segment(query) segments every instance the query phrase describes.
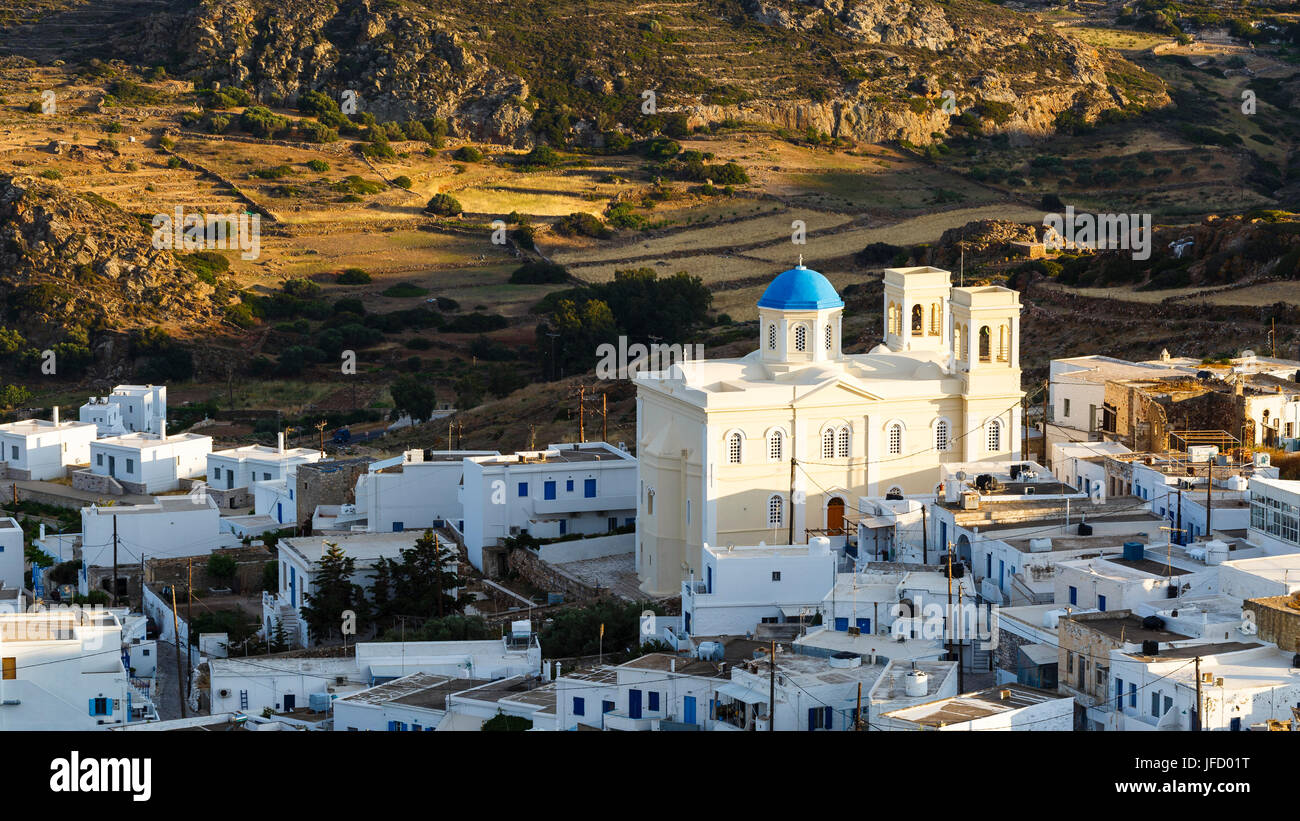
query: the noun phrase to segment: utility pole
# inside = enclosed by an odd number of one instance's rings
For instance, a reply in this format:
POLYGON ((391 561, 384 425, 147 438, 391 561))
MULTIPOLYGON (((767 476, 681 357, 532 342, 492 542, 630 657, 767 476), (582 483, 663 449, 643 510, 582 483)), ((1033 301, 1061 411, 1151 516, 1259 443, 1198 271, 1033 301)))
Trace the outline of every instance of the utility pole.
MULTIPOLYGON (((951 633, 952 607, 952 544, 950 541, 947 546, 947 610, 945 622, 945 635, 947 656, 952 657, 952 637, 951 633)), ((958 657, 959 692, 963 689, 960 662, 958 657)))
POLYGON ((325 420, 322 420, 315 426, 319 435, 319 446, 321 457, 324 458, 326 454, 324 443, 324 431, 327 424, 325 420))
POLYGON ((579 437, 580 443, 585 443, 585 395, 586 385, 578 385, 579 407, 579 437))
POLYGON ((180 640, 174 583, 171 588, 172 605, 177 673, 177 684, 180 701, 181 718, 187 718, 186 703, 184 689, 184 677, 181 669, 180 640))
POLYGON ((790 462, 790 501, 787 544, 793 545, 794 520, 795 516, 795 461, 792 454, 790 462))
POLYGON ((769 679, 769 699, 768 730, 773 732, 775 720, 775 681, 776 659, 776 643, 773 639, 770 646, 769 665, 770 670, 769 679))
POLYGON ((854 727, 855 731, 861 731, 863 722, 861 716, 861 695, 862 685, 859 680, 857 687, 857 694, 854 727))
POLYGON ((922 564, 928 564, 928 535, 927 506, 922 506, 923 530, 923 560, 922 564))
MULTIPOLYGON (((964 681, 964 669, 962 665, 963 658, 962 645, 962 641, 960 638, 957 643, 958 653, 958 666, 959 692, 965 692, 964 681)), ((957 614, 952 618, 954 630, 960 620, 960 615, 962 611, 963 588, 959 583, 958 588, 958 609, 957 614)), ((972 666, 974 657, 972 653, 972 666)))
POLYGON ((601 393, 602 403, 602 441, 607 442, 608 440, 607 417, 607 393, 601 393))
POLYGON ((1048 459, 1048 408, 1050 389, 1050 379, 1044 382, 1043 389, 1043 417, 1041 426, 1042 436, 1042 458, 1044 466, 1051 467, 1047 465, 1048 459))
MULTIPOLYGON (((1207 485, 1206 508, 1206 518, 1205 537, 1207 542, 1211 539, 1212 493, 1213 461, 1207 462, 1207 485)), ((1211 461, 1214 458, 1210 457, 1211 461)))
POLYGON ((1202 681, 1200 669, 1201 656, 1196 656, 1195 661, 1196 691, 1196 716, 1194 728, 1195 731, 1200 731, 1202 727, 1201 713, 1202 707, 1202 681))
MULTIPOLYGON (((187 572, 188 576, 187 587, 187 632, 192 622, 192 606, 193 602, 192 589, 192 557, 187 560, 187 572)), ((192 654, 193 643, 187 638, 187 646, 186 650, 187 664, 187 693, 192 691, 192 673, 193 669, 192 654)))
POLYGON ((117 515, 113 514, 113 566, 112 599, 113 605, 116 606, 118 601, 118 560, 117 553, 118 543, 117 520, 117 515))

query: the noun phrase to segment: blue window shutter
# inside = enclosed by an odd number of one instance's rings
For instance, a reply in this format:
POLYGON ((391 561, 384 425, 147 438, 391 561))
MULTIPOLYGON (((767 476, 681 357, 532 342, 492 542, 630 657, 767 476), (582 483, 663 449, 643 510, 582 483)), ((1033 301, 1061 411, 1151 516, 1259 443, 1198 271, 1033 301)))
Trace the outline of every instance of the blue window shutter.
POLYGON ((566 481, 566 492, 574 492, 574 482, 571 478, 566 481))
POLYGON ((519 482, 517 488, 517 495, 520 497, 526 497, 528 494, 528 482, 519 482))
POLYGON ((808 730, 811 731, 815 730, 818 716, 818 708, 809 708, 808 713, 808 730))
POLYGON ((552 480, 549 480, 544 483, 544 500, 552 500, 556 499, 556 491, 557 489, 556 482, 552 480))
POLYGON ((648 700, 648 709, 651 711, 658 711, 659 707, 659 693, 656 691, 650 691, 647 696, 648 700))
POLYGON ((105 714, 109 716, 113 715, 113 699, 109 698, 105 698, 105 708, 106 706, 105 714))
POLYGON ((89 701, 89 715, 93 716, 97 715, 95 700, 93 697, 89 701))
POLYGON ((585 715, 585 700, 580 697, 575 697, 573 700, 573 714, 580 716, 585 715))
POLYGON ((596 489, 596 479, 592 478, 584 479, 584 496, 587 498, 595 498, 597 494, 596 489))

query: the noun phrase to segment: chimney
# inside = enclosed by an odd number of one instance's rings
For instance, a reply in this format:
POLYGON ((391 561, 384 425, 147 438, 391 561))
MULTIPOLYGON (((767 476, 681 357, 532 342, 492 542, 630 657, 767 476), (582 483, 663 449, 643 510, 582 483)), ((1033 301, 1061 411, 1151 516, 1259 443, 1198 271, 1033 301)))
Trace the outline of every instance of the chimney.
POLYGON ((1000 696, 1001 700, 1005 701, 1010 699, 1011 694, 1011 690, 1005 688, 1000 691, 1000 696))
POLYGON ((675 673, 676 659, 675 657, 670 659, 670 672, 675 673))
POLYGON ((285 439, 283 431, 277 433, 277 452, 283 454, 285 449, 285 439))
POLYGON ((165 441, 167 437, 166 428, 166 422, 164 417, 159 420, 159 441, 165 441))
POLYGON ((57 404, 54 404, 52 411, 52 421, 53 425, 57 428, 59 425, 59 408, 57 404))

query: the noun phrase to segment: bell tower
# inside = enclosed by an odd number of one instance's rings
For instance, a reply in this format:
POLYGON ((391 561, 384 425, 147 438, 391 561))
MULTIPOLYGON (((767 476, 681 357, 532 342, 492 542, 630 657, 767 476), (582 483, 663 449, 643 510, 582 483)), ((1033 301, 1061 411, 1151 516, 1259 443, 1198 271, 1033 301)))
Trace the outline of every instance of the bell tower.
POLYGON ((893 268, 884 270, 884 297, 885 343, 892 351, 927 351, 942 352, 950 349, 949 299, 951 290, 950 272, 929 266, 893 268))

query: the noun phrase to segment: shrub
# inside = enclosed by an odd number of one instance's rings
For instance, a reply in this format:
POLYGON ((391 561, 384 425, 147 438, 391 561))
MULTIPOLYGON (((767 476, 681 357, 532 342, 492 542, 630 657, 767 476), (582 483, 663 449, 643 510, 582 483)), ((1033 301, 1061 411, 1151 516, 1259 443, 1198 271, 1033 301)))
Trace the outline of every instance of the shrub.
POLYGON ((371 275, 359 268, 348 268, 339 274, 336 280, 338 284, 350 285, 357 284, 366 284, 372 281, 371 275))
POLYGON ((582 235, 597 238, 608 238, 612 232, 599 219, 589 213, 577 212, 562 218, 554 224, 554 230, 564 236, 582 235))
POLYGON ((533 148, 525 158, 524 163, 525 167, 540 167, 549 168, 557 166, 561 160, 560 156, 554 149, 547 145, 542 144, 533 148))
POLYGON ((407 298, 427 295, 428 290, 408 282, 400 282, 383 291, 383 295, 392 298, 407 298))
POLYGON ((458 200, 450 194, 440 193, 433 196, 426 205, 425 211, 434 215, 448 217, 460 214, 463 210, 458 200))
POLYGON ((410 190, 413 184, 412 180, 408 176, 402 175, 392 179, 393 184, 398 187, 403 189, 410 190))
POLYGON ((483 158, 483 153, 473 146, 462 146, 453 153, 454 159, 465 162, 480 162, 483 158))
POLYGON ((528 261, 512 272, 509 281, 514 284, 546 284, 563 283, 567 281, 569 276, 566 268, 560 264, 544 261, 528 261))
POLYGON ((307 167, 311 170, 318 173, 324 173, 330 169, 330 165, 326 161, 318 159, 313 159, 306 163, 307 167))

